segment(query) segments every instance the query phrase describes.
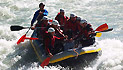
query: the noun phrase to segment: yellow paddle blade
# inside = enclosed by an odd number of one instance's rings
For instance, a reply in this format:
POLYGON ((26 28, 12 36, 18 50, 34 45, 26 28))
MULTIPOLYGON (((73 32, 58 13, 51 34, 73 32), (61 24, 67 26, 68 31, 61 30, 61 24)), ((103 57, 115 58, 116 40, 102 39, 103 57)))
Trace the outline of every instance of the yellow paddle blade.
POLYGON ((101 37, 102 33, 96 33, 96 37, 101 37))

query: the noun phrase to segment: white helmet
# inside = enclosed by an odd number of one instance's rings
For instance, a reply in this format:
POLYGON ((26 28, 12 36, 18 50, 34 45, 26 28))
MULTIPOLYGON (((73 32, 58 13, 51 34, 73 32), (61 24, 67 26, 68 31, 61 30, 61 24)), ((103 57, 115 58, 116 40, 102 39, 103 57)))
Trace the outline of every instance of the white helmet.
POLYGON ((84 19, 85 20, 81 20, 80 23, 86 23, 88 22, 84 19))
POLYGON ((58 21, 57 20, 53 20, 52 23, 53 25, 57 25, 60 26, 58 21))
POLYGON ((41 19, 43 20, 48 20, 48 17, 46 16, 41 19))
POLYGON ((48 29, 48 32, 55 32, 55 29, 51 27, 48 29))

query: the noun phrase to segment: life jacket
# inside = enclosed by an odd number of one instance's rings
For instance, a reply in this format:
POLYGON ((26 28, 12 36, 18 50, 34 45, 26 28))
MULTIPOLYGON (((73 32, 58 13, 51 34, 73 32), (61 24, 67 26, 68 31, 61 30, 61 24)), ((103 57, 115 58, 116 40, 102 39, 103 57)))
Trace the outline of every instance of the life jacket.
POLYGON ((60 15, 60 11, 55 18, 57 20, 61 26, 64 26, 65 22, 66 24, 67 17, 65 16, 60 15))
MULTIPOLYGON (((40 22, 44 15, 43 14, 41 15, 39 14, 40 15, 37 19, 39 23, 40 22)), ((40 11, 44 13, 46 11, 44 10, 39 10, 38 14, 39 13, 40 11)))
POLYGON ((45 32, 48 30, 49 26, 49 24, 45 25, 43 22, 41 23, 36 24, 35 28, 36 27, 40 27, 36 29, 37 31, 37 36, 41 38, 44 37, 45 32))
POLYGON ((46 30, 46 33, 44 37, 44 45, 47 52, 48 53, 50 53, 51 49, 55 48, 54 47, 55 39, 56 38, 52 37, 51 36, 46 30))
POLYGON ((82 36, 84 38, 87 40, 88 39, 90 39, 88 32, 90 31, 94 31, 93 30, 90 24, 87 24, 87 25, 84 29, 81 25, 79 29, 80 31, 78 35, 78 38, 82 36))
POLYGON ((42 22, 38 22, 35 26, 36 27, 47 27, 48 26, 48 22, 46 25, 45 22, 41 21, 42 22))
POLYGON ((78 24, 77 25, 76 21, 72 21, 69 19, 65 25, 66 26, 64 26, 66 30, 70 29, 74 32, 76 32, 78 24))
POLYGON ((56 47, 54 47, 55 41, 55 39, 64 39, 64 37, 61 37, 59 38, 55 36, 52 37, 46 30, 45 34, 46 32, 44 39, 44 44, 46 49, 49 54, 50 52, 50 50, 56 47))

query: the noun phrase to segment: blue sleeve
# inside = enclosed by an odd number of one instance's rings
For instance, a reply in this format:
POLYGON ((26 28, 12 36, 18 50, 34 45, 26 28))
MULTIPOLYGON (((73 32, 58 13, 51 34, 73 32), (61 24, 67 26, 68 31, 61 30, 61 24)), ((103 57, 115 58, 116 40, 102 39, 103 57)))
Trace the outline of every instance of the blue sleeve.
POLYGON ((31 22, 31 25, 32 27, 37 18, 39 14, 39 13, 40 12, 36 11, 31 22))
POLYGON ((46 8, 43 14, 45 16, 49 15, 48 14, 48 10, 47 12, 46 8))

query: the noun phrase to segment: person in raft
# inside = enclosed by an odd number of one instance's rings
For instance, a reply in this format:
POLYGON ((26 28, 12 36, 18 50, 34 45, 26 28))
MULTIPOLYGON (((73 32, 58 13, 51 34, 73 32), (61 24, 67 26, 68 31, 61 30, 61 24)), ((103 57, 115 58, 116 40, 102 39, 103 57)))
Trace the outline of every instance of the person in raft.
POLYGON ((66 24, 66 22, 68 18, 68 17, 64 15, 65 13, 63 9, 60 9, 60 11, 55 18, 55 21, 56 19, 59 23, 61 27, 61 29, 63 29, 65 24, 66 24))
POLYGON ((79 32, 80 30, 79 34, 73 37, 73 40, 76 40, 76 43, 81 43, 83 47, 89 46, 94 44, 95 42, 95 35, 94 37, 95 32, 90 24, 89 23, 88 24, 86 20, 82 20, 80 21, 80 25, 79 32))
POLYGON ((54 45, 55 43, 55 41, 56 39, 63 40, 67 38, 67 36, 63 37, 56 37, 55 34, 55 29, 51 27, 48 29, 49 30, 45 32, 44 43, 44 45, 47 53, 47 55, 48 53, 51 58, 55 53, 56 55, 56 50, 54 45))
POLYGON ((37 23, 38 25, 43 17, 48 15, 48 12, 45 8, 44 10, 45 5, 42 3, 40 3, 39 6, 39 10, 36 11, 31 22, 31 26, 33 30, 34 29, 33 26, 34 23, 37 19, 37 23))

